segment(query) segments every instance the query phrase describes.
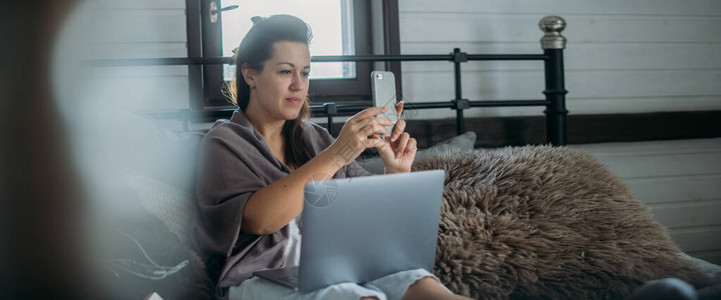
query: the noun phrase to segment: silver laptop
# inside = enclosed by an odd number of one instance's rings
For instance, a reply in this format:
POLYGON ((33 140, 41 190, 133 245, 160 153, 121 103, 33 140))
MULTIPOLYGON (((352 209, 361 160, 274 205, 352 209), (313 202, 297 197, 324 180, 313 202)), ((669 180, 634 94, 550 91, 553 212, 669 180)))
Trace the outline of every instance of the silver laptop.
POLYGON ((303 213, 300 265, 296 267, 259 271, 255 275, 306 293, 330 285, 345 282, 362 283, 401 271, 420 268, 432 271, 434 263, 445 171, 441 170, 428 171, 339 179, 306 183, 305 189, 305 203, 303 213))

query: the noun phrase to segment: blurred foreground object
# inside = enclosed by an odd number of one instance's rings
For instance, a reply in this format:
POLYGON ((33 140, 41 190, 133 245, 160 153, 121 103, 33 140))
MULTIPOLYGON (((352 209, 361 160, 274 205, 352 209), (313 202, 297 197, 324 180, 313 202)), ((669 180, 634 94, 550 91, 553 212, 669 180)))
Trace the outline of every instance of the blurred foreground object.
POLYGON ((83 258, 81 225, 84 208, 75 170, 70 158, 66 132, 62 124, 52 93, 50 74, 51 53, 57 32, 69 12, 77 1, 73 0, 11 1, 0 3, 0 27, 2 31, 0 50, 0 127, 0 194, 0 239, 0 260, 2 267, 0 299, 74 299, 95 298, 83 258))

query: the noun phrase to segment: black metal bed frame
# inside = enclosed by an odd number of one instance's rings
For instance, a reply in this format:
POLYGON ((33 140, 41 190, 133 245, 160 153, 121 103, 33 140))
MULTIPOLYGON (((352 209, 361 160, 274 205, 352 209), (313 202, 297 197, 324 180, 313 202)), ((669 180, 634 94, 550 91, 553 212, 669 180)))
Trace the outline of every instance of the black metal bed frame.
MULTIPOLYGON (((454 66, 455 98, 449 101, 410 103, 404 104, 404 110, 449 108, 456 111, 456 119, 457 135, 466 132, 464 110, 474 107, 537 106, 545 106, 547 140, 550 144, 558 146, 567 144, 567 135, 565 95, 563 56, 566 39, 560 34, 566 23, 561 17, 549 16, 542 19, 538 26, 546 33, 541 40, 544 54, 468 54, 455 47, 451 54, 439 55, 359 55, 337 56, 313 56, 311 62, 339 62, 446 61, 453 62, 454 66), (545 86, 545 99, 535 100, 484 100, 472 101, 462 97, 461 76, 461 64, 470 61, 526 61, 529 60, 544 60, 545 86)), ((95 61, 93 65, 108 66, 186 65, 224 64, 231 62, 229 57, 213 57, 211 58, 179 58, 107 60, 95 61)), ((182 120, 184 130, 188 130, 190 120, 226 118, 236 109, 222 109, 200 110, 183 109, 163 112, 152 112, 147 114, 159 119, 175 119, 182 120)), ((314 117, 327 117, 329 130, 333 135, 333 118, 341 113, 354 113, 369 107, 364 105, 337 104, 333 102, 310 106, 314 117)))

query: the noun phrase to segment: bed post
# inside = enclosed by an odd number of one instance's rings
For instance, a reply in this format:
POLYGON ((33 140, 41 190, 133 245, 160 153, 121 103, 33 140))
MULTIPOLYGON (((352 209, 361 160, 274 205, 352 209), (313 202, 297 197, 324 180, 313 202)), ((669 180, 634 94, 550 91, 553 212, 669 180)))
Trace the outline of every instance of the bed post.
POLYGON ((324 103, 323 106, 325 110, 325 112, 327 116, 327 121, 328 123, 327 128, 328 132, 332 135, 334 135, 333 126, 333 118, 337 113, 337 106, 335 103, 331 102, 329 103, 324 103))
POLYGON ((461 63, 468 61, 468 57, 467 53, 460 51, 460 48, 454 48, 453 53, 451 53, 453 59, 454 65, 454 75, 455 97, 453 101, 454 105, 453 109, 457 110, 456 111, 456 117, 457 135, 460 135, 466 132, 465 125, 464 113, 464 109, 470 108, 470 103, 468 99, 462 99, 461 72, 461 63))
POLYGON ((541 40, 541 45, 544 51, 546 57, 544 61, 545 77, 545 88, 544 93, 548 102, 545 109, 547 138, 548 142, 555 146, 567 145, 566 117, 567 113, 565 102, 565 96, 566 92, 564 82, 563 51, 566 45, 566 38, 561 35, 566 25, 565 19, 557 16, 546 16, 539 23, 539 27, 545 34, 541 40))

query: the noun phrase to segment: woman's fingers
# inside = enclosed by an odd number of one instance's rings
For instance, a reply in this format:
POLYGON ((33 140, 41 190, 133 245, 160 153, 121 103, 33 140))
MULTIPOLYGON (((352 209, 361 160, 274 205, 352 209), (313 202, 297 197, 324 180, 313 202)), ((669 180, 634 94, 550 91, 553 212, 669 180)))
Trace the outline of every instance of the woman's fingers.
POLYGON ((389 126, 394 126, 393 122, 387 119, 375 116, 388 110, 384 107, 372 107, 362 111, 348 119, 347 124, 351 132, 358 137, 362 145, 367 148, 380 146, 385 140, 379 136, 382 135, 389 135, 397 130, 396 137, 405 129, 405 123, 404 120, 400 126, 396 125, 391 133, 385 128, 389 126))
POLYGON ((372 117, 360 120, 359 120, 350 125, 353 132, 365 132, 368 126, 381 126, 379 127, 387 126, 391 126, 393 123, 387 119, 372 117))
POLYGON ((405 153, 415 153, 417 150, 417 142, 415 138, 410 138, 408 143, 406 147, 405 153))
POLYGON ((398 158, 405 152, 408 145, 410 139, 410 135, 409 134, 404 132, 399 137, 396 143, 395 152, 394 150, 396 158, 398 158))
POLYGON ((401 119, 401 115, 404 107, 404 101, 402 101, 396 104, 397 118, 399 120, 401 119))
POLYGON ((364 134, 364 137, 371 136, 374 134, 384 135, 388 135, 388 133, 384 126, 380 124, 374 122, 370 122, 365 126, 361 132, 364 134))
POLYGON ((347 123, 352 127, 358 128, 362 128, 366 126, 369 122, 375 122, 383 126, 391 126, 395 124, 388 119, 377 117, 374 115, 362 115, 358 114, 348 119, 347 123))
MULTIPOLYGON (((354 132, 367 133, 368 130, 371 130, 367 127, 372 126, 373 132, 380 133, 386 135, 391 134, 384 128, 387 126, 392 126, 393 124, 391 121, 383 118, 373 117, 360 120, 350 125, 354 132)), ((370 134, 365 135, 369 136, 370 134)))
POLYGON ((363 143, 365 148, 369 148, 381 146, 384 142, 384 139, 375 134, 372 137, 372 138, 364 140, 363 143))
POLYGON ((362 111, 351 117, 348 121, 353 120, 352 122, 360 122, 365 119, 374 117, 375 116, 383 113, 387 111, 388 107, 372 107, 365 109, 362 111))
POLYGON ((344 164, 348 164, 354 159, 366 148, 381 145, 384 141, 377 134, 388 134, 387 130, 382 126, 389 126, 393 124, 390 121, 379 118, 375 118, 376 115, 386 112, 388 108, 380 107, 372 107, 362 111, 348 119, 335 142, 331 145, 335 154, 350 148, 353 153, 341 157, 344 164), (369 140, 368 136, 372 136, 369 140))
POLYGON ((380 134, 385 134, 387 133, 384 127, 376 124, 371 123, 365 127, 360 138, 361 142, 365 148, 377 147, 384 142, 384 139, 380 137, 380 134))
POLYGON ((406 127, 406 123, 405 120, 399 120, 395 125, 393 129, 393 132, 391 136, 391 141, 394 142, 404 131, 406 127))

